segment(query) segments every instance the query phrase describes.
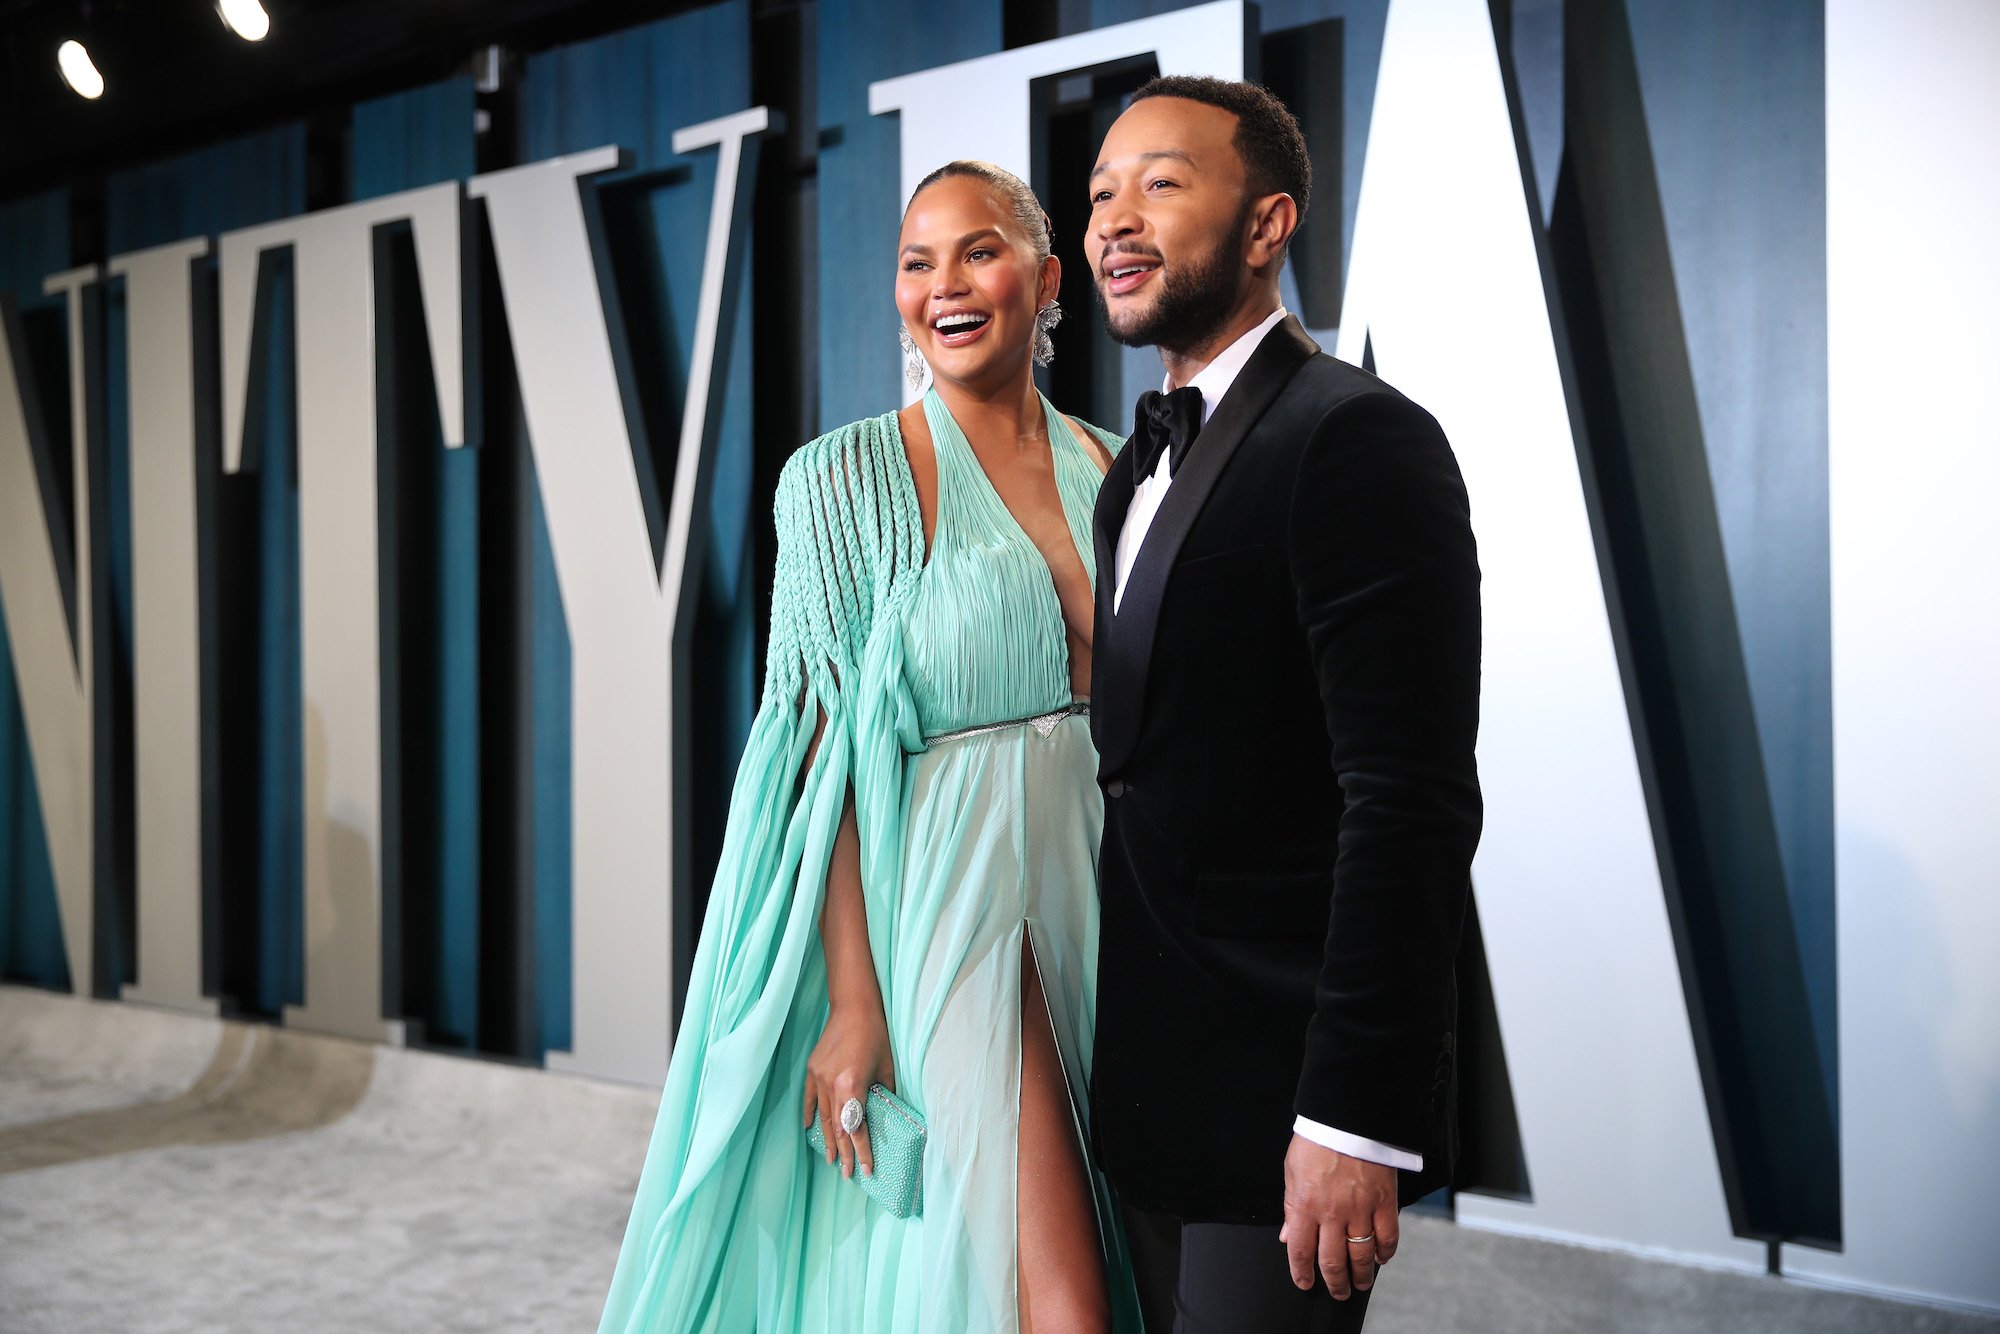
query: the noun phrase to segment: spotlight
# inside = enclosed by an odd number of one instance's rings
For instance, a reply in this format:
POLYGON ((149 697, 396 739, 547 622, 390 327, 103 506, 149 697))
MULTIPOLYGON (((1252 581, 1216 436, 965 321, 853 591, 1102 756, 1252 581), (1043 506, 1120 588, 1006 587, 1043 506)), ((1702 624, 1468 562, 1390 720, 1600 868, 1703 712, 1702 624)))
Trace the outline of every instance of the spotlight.
POLYGON ((259 0, 217 0, 216 8, 221 18, 232 31, 245 40, 254 42, 262 40, 270 31, 270 19, 259 0))
POLYGON ((105 88, 103 77, 94 65, 82 43, 72 39, 62 43, 58 50, 58 65, 65 82, 79 95, 87 99, 100 98, 105 88))

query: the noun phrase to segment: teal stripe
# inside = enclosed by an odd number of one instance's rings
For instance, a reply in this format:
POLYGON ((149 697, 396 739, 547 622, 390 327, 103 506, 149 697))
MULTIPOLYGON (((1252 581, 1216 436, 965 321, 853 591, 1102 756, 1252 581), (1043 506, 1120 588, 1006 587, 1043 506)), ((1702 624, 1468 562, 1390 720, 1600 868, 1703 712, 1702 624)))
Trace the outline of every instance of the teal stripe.
POLYGON ((54 876, 39 797, 35 782, 5 623, 4 607, 0 607, 0 977, 65 991, 71 984, 63 943, 54 876))
MULTIPOLYGON (((404 940, 405 1013, 421 1022, 427 1044, 479 1046, 481 847, 480 843, 481 737, 479 454, 472 448, 445 450, 434 410, 427 410, 420 430, 413 430, 409 412, 392 414, 404 429, 381 440, 385 465, 403 473, 402 504, 421 507, 421 519, 400 525, 399 569, 390 572, 413 612, 402 619, 402 894, 410 934, 404 940)), ((474 92, 470 79, 460 78, 356 106, 353 119, 354 197, 362 199, 470 176, 474 171, 474 92)), ((437 392, 426 349, 417 345, 410 372, 429 388, 412 388, 418 400, 433 401, 437 392)), ((415 325, 405 324, 399 348, 419 342, 415 325)), ((425 322, 459 318, 458 312, 425 311, 425 322)))
MULTIPOLYGON (((65 951, 52 863, 6 624, 4 596, 0 596, 0 977, 66 991, 71 984, 65 951)), ((0 291, 26 308, 49 305, 41 293, 43 278, 68 267, 68 194, 63 190, 0 205, 0 291)), ((22 379, 28 379, 28 367, 16 368, 22 379)))
POLYGON ((299 515, 296 469, 294 304, 295 290, 289 264, 266 273, 271 289, 269 326, 259 331, 260 346, 251 373, 261 364, 268 389, 261 422, 248 424, 263 440, 254 480, 261 518, 257 549, 260 584, 254 642, 261 678, 254 706, 258 720, 257 884, 260 890, 256 981, 241 999, 247 1007, 268 1015, 304 1001, 303 928, 303 725, 299 515))

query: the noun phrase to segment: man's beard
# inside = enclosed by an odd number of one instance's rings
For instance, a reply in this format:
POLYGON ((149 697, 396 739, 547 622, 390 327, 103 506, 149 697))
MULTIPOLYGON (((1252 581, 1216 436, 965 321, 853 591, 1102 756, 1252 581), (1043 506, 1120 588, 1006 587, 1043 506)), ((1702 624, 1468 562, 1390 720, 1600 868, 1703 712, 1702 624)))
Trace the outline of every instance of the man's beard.
POLYGON ((1243 274, 1243 264, 1237 250, 1250 210, 1249 201, 1206 254, 1177 268, 1162 266, 1162 291, 1153 308, 1122 329, 1115 321, 1101 283, 1092 284, 1101 316, 1115 341, 1131 347, 1160 346, 1172 351, 1198 346, 1214 334, 1234 310, 1243 274))

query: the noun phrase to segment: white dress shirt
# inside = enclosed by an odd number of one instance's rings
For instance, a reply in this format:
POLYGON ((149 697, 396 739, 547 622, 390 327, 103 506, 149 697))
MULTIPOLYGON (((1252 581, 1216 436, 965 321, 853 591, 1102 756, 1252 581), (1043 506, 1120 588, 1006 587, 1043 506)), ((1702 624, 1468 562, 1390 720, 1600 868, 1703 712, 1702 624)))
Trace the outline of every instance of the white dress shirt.
MULTIPOLYGON (((1116 615, 1133 564, 1172 483, 1170 451, 1163 450, 1153 473, 1139 480, 1116 546, 1113 603, 1116 615)), ((1204 427, 1217 406, 1264 337, 1288 314, 1281 305, 1272 315, 1224 349, 1188 382, 1202 393, 1202 420, 1204 427)), ((1297 1134, 1313 1142, 1354 1158, 1409 1171, 1421 1171, 1424 1162, 1421 1155, 1329 1127, 1300 1115, 1293 1126, 1297 1134)), ((1162 384, 1163 393, 1175 388, 1169 379, 1162 384)))

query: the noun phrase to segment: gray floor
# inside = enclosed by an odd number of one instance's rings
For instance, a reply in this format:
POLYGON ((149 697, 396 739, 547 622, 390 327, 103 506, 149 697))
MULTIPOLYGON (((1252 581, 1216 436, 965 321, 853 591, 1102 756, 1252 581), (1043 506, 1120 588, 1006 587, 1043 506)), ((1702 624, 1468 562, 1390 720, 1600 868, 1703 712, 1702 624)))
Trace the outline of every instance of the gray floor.
MULTIPOLYGON (((652 1121, 654 1093, 447 1056, 389 1049, 0 987, 0 1330, 10 1334, 179 1334, 183 1331, 587 1331, 593 1328, 652 1121)), ((1409 1218, 1400 1256, 1371 1310, 1371 1334, 1458 1331, 1755 1331, 1759 1334, 2000 1330, 2000 1321, 1457 1228, 1436 1219, 1409 1218)))

